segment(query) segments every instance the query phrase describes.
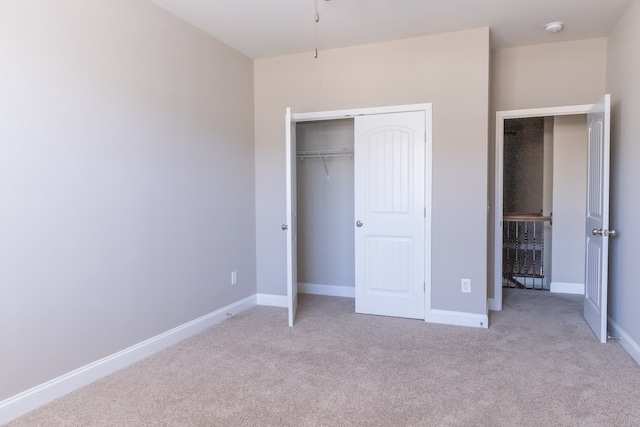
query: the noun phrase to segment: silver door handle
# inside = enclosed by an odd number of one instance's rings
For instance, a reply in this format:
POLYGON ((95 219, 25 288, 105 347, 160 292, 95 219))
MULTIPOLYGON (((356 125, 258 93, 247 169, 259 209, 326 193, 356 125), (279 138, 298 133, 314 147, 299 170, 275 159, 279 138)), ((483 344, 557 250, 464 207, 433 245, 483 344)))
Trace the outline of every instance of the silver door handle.
POLYGON ((595 236, 602 236, 613 237, 617 236, 617 231, 615 230, 610 230, 596 229, 594 228, 591 233, 595 236))
POLYGON ((288 230, 288 225, 286 224, 282 224, 281 229, 284 231, 288 230))
POLYGON ((358 227, 362 227, 363 225, 362 221, 358 220, 356 223, 357 228, 358 227))

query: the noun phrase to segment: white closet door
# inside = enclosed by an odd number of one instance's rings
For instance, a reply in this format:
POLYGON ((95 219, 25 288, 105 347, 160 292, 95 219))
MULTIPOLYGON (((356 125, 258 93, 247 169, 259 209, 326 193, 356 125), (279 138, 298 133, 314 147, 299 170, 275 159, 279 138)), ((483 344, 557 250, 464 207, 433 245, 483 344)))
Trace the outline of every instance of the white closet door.
POLYGON ((282 225, 282 229, 287 232, 287 294, 289 326, 293 326, 297 309, 298 290, 297 287, 297 212, 296 189, 296 152, 295 123, 292 118, 290 108, 287 108, 285 120, 286 152, 286 223, 282 225))
POLYGON ((356 312, 360 313, 421 319, 425 318, 425 159, 426 122, 425 111, 361 116, 355 117, 355 266, 356 312))

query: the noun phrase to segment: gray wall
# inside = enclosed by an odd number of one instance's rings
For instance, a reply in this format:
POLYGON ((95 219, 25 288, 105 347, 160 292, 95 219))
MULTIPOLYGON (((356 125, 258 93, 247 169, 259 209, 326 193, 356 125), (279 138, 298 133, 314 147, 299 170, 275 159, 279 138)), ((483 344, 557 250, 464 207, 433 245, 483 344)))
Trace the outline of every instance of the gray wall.
POLYGON ((255 60, 257 263, 259 293, 286 295, 286 234, 279 229, 285 218, 285 174, 284 115, 286 107, 291 107, 293 112, 308 112, 431 102, 433 106, 433 131, 432 302, 435 309, 486 314, 487 158, 489 67, 489 29, 481 29, 340 49, 321 51, 317 60, 307 53, 255 60), (460 292, 460 278, 471 278, 473 292, 465 295, 460 292), (462 117, 465 126, 459 126, 462 117))
POLYGON ((0 400, 85 365, 255 293, 255 251, 253 85, 253 61, 143 0, 80 0, 34 1, 9 0, 0 2, 0 196, 0 336, 0 400), (230 272, 237 269, 239 284, 230 287, 230 272))
POLYGON ((605 92, 607 38, 596 38, 585 40, 492 50, 492 111, 498 111, 595 103, 605 92))
POLYGON ((638 309, 640 298, 637 269, 638 259, 638 243, 640 235, 640 223, 637 218, 640 207, 640 193, 637 188, 640 181, 640 169, 638 165, 640 158, 640 79, 640 49, 640 3, 636 0, 632 4, 609 38, 608 48, 607 91, 611 93, 613 107, 611 173, 611 226, 619 231, 620 236, 610 239, 610 281, 609 306, 610 316, 638 345, 640 341, 640 317, 638 309))
POLYGON ((584 284, 585 270, 585 238, 586 216, 587 158, 588 132, 586 115, 555 116, 554 125, 553 162, 553 215, 552 238, 553 251, 552 260, 553 271, 551 278, 553 283, 561 283, 584 284))
MULTIPOLYGON (((354 287, 355 276, 354 241, 354 161, 352 156, 329 158, 325 159, 328 175, 321 159, 315 158, 297 160, 298 268, 298 282, 310 284, 354 287)), ((354 149, 354 121, 350 119, 346 120, 318 121, 298 123, 296 133, 298 151, 354 149)))

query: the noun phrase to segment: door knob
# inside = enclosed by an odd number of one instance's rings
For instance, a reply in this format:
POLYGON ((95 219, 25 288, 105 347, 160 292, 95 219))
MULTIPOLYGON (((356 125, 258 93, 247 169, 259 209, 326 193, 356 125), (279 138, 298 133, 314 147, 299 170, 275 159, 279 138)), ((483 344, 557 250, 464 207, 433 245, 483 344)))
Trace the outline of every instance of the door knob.
POLYGON ((610 230, 596 229, 594 228, 591 233, 595 236, 600 236, 613 237, 617 236, 617 231, 615 230, 610 230))
POLYGON ((288 225, 286 224, 282 224, 281 229, 284 231, 288 230, 288 225))
POLYGON ((358 227, 362 227, 363 225, 362 221, 358 220, 356 223, 357 228, 358 227))

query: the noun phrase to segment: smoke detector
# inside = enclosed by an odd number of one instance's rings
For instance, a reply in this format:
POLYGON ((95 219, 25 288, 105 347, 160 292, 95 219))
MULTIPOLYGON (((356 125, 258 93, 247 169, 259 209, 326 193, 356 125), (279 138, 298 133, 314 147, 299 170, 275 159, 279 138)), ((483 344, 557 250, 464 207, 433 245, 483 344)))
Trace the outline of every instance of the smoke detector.
POLYGON ((550 33, 556 33, 563 30, 564 25, 562 22, 552 22, 545 25, 545 27, 546 31, 550 33))

